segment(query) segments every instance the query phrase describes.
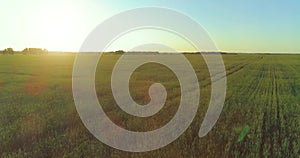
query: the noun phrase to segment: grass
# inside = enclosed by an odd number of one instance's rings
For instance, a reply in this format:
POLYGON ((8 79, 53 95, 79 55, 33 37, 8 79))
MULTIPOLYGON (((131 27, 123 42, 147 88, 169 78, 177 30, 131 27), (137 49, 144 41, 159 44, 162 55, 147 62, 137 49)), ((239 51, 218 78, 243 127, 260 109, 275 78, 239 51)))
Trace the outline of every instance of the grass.
MULTIPOLYGON (((82 123, 76 111, 72 95, 72 66, 76 55, 0 55, 0 157, 7 157, 299 157, 300 151, 300 55, 285 55, 231 54, 223 55, 227 73, 228 84, 225 106, 217 123, 207 136, 202 138, 198 138, 198 131, 206 111, 210 95, 210 80, 207 68, 200 55, 187 54, 186 56, 193 66, 199 81, 201 96, 198 113, 187 131, 176 140, 164 148, 144 153, 130 153, 114 149, 100 142, 89 133, 82 123)), ((105 54, 100 62, 96 74, 96 85, 97 95, 103 99, 99 100, 110 119, 118 125, 127 129, 135 131, 148 131, 161 127, 169 121, 175 114, 180 101, 180 85, 174 74, 167 68, 158 64, 146 64, 140 67, 132 74, 130 82, 130 91, 133 99, 142 104, 149 102, 148 89, 152 83, 159 82, 165 86, 168 92, 168 97, 165 105, 161 111, 155 115, 147 118, 141 118, 133 117, 121 110, 114 101, 110 87, 110 77, 114 64, 121 55, 105 54)))

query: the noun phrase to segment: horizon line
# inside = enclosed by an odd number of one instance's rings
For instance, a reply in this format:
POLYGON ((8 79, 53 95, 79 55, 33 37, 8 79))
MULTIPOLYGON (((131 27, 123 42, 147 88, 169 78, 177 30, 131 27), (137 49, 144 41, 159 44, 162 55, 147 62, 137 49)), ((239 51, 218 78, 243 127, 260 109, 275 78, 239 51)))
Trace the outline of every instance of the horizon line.
MULTIPOLYGON (((124 53, 150 53, 167 54, 177 54, 175 53, 184 54, 199 54, 203 53, 206 54, 211 53, 230 54, 300 54, 300 52, 242 52, 224 51, 199 51, 201 52, 195 51, 180 51, 176 52, 160 51, 124 51, 124 53)), ((83 52, 77 51, 48 51, 48 53, 62 53, 60 54, 69 53, 74 53, 72 54, 81 53, 113 53, 118 54, 118 53, 118 51, 107 51, 103 52, 95 51, 87 51, 83 52)), ((22 53, 22 51, 13 51, 17 53, 22 53)), ((3 50, 0 51, 1 53, 3 50)), ((121 53, 119 53, 119 54, 123 54, 121 53)))
MULTIPOLYGON (((121 50, 115 50, 102 52, 98 51, 84 51, 86 52, 78 51, 73 51, 55 50, 48 50, 47 48, 43 48, 33 47, 31 48, 45 49, 50 53, 115 53, 119 51, 126 52, 139 53, 155 53, 153 52, 160 53, 217 53, 236 54, 300 54, 300 52, 286 52, 280 51, 276 52, 266 51, 222 51, 224 50, 216 51, 181 51, 173 52, 169 51, 149 50, 141 50, 135 51, 125 50, 119 49, 121 50)), ((24 50, 12 50, 15 52, 21 52, 24 50)), ((13 48, 11 47, 7 47, 7 48, 0 50, 0 52, 1 52, 8 48, 13 48)), ((24 49, 26 49, 25 47, 24 49)))

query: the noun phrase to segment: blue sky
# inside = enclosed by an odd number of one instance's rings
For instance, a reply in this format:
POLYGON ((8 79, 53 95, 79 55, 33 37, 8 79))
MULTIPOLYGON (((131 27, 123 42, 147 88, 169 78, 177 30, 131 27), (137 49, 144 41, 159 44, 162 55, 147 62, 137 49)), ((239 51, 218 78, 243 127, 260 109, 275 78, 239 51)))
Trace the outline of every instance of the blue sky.
POLYGON ((94 28, 104 20, 119 12, 138 7, 153 6, 165 7, 177 10, 191 17, 203 26, 209 33, 219 49, 222 51, 245 52, 300 52, 300 1, 292 0, 250 0, 246 1, 230 0, 215 1, 203 0, 192 0, 188 1, 178 0, 153 0, 133 1, 109 0, 105 1, 99 0, 86 0, 70 1, 54 0, 50 1, 32 0, 22 1, 14 0, 0 1, 0 8, 1 12, 0 17, 1 21, 0 38, 0 50, 8 47, 12 47, 18 51, 26 47, 39 47, 46 48, 50 50, 77 51, 85 38, 94 28))

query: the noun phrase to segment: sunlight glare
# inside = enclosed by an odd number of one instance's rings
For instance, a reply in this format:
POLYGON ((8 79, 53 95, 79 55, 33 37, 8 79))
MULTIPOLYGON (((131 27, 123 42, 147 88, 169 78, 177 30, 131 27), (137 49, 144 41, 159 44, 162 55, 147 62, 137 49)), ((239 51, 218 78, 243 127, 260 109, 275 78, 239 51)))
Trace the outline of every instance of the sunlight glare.
POLYGON ((67 4, 63 5, 55 5, 44 7, 38 8, 34 13, 31 19, 29 35, 30 37, 34 37, 35 41, 33 41, 35 44, 38 43, 38 45, 51 50, 68 51, 72 50, 74 47, 74 45, 80 45, 80 38, 77 37, 80 30, 82 26, 79 19, 81 16, 77 10, 73 7, 67 6, 67 4))

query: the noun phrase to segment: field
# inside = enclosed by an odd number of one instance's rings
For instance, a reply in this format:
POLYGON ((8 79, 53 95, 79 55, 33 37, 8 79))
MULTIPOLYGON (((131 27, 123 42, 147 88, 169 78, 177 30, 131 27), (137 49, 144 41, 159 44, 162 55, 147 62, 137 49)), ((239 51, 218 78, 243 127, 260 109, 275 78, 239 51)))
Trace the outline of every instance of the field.
MULTIPOLYGON (((75 58, 75 54, 57 55, 0 55, 0 156, 5 157, 150 157, 283 157, 300 157, 300 55, 234 54, 224 54, 223 58, 225 63, 227 76, 227 90, 226 101, 220 117, 213 129, 203 138, 198 138, 198 131, 207 109, 210 96, 210 77, 205 63, 200 55, 194 54, 186 54, 187 59, 191 62, 198 77, 201 96, 198 113, 187 131, 172 143, 163 148, 145 153, 130 153, 111 148, 97 140, 84 126, 79 117, 74 104, 72 93, 72 67, 75 58)), ((99 63, 96 75, 96 88, 99 101, 106 113, 114 123, 129 130, 138 131, 148 131, 161 127, 169 121, 175 114, 180 101, 180 85, 174 74, 167 68, 158 64, 146 64, 140 67, 132 74, 130 82, 130 91, 133 98, 137 103, 144 104, 149 103, 148 88, 153 82, 160 82, 166 87, 168 94, 166 103, 163 109, 155 115, 147 118, 141 118, 133 117, 121 110, 114 101, 110 87, 110 76, 114 65, 120 56, 115 54, 105 54, 99 63)))

